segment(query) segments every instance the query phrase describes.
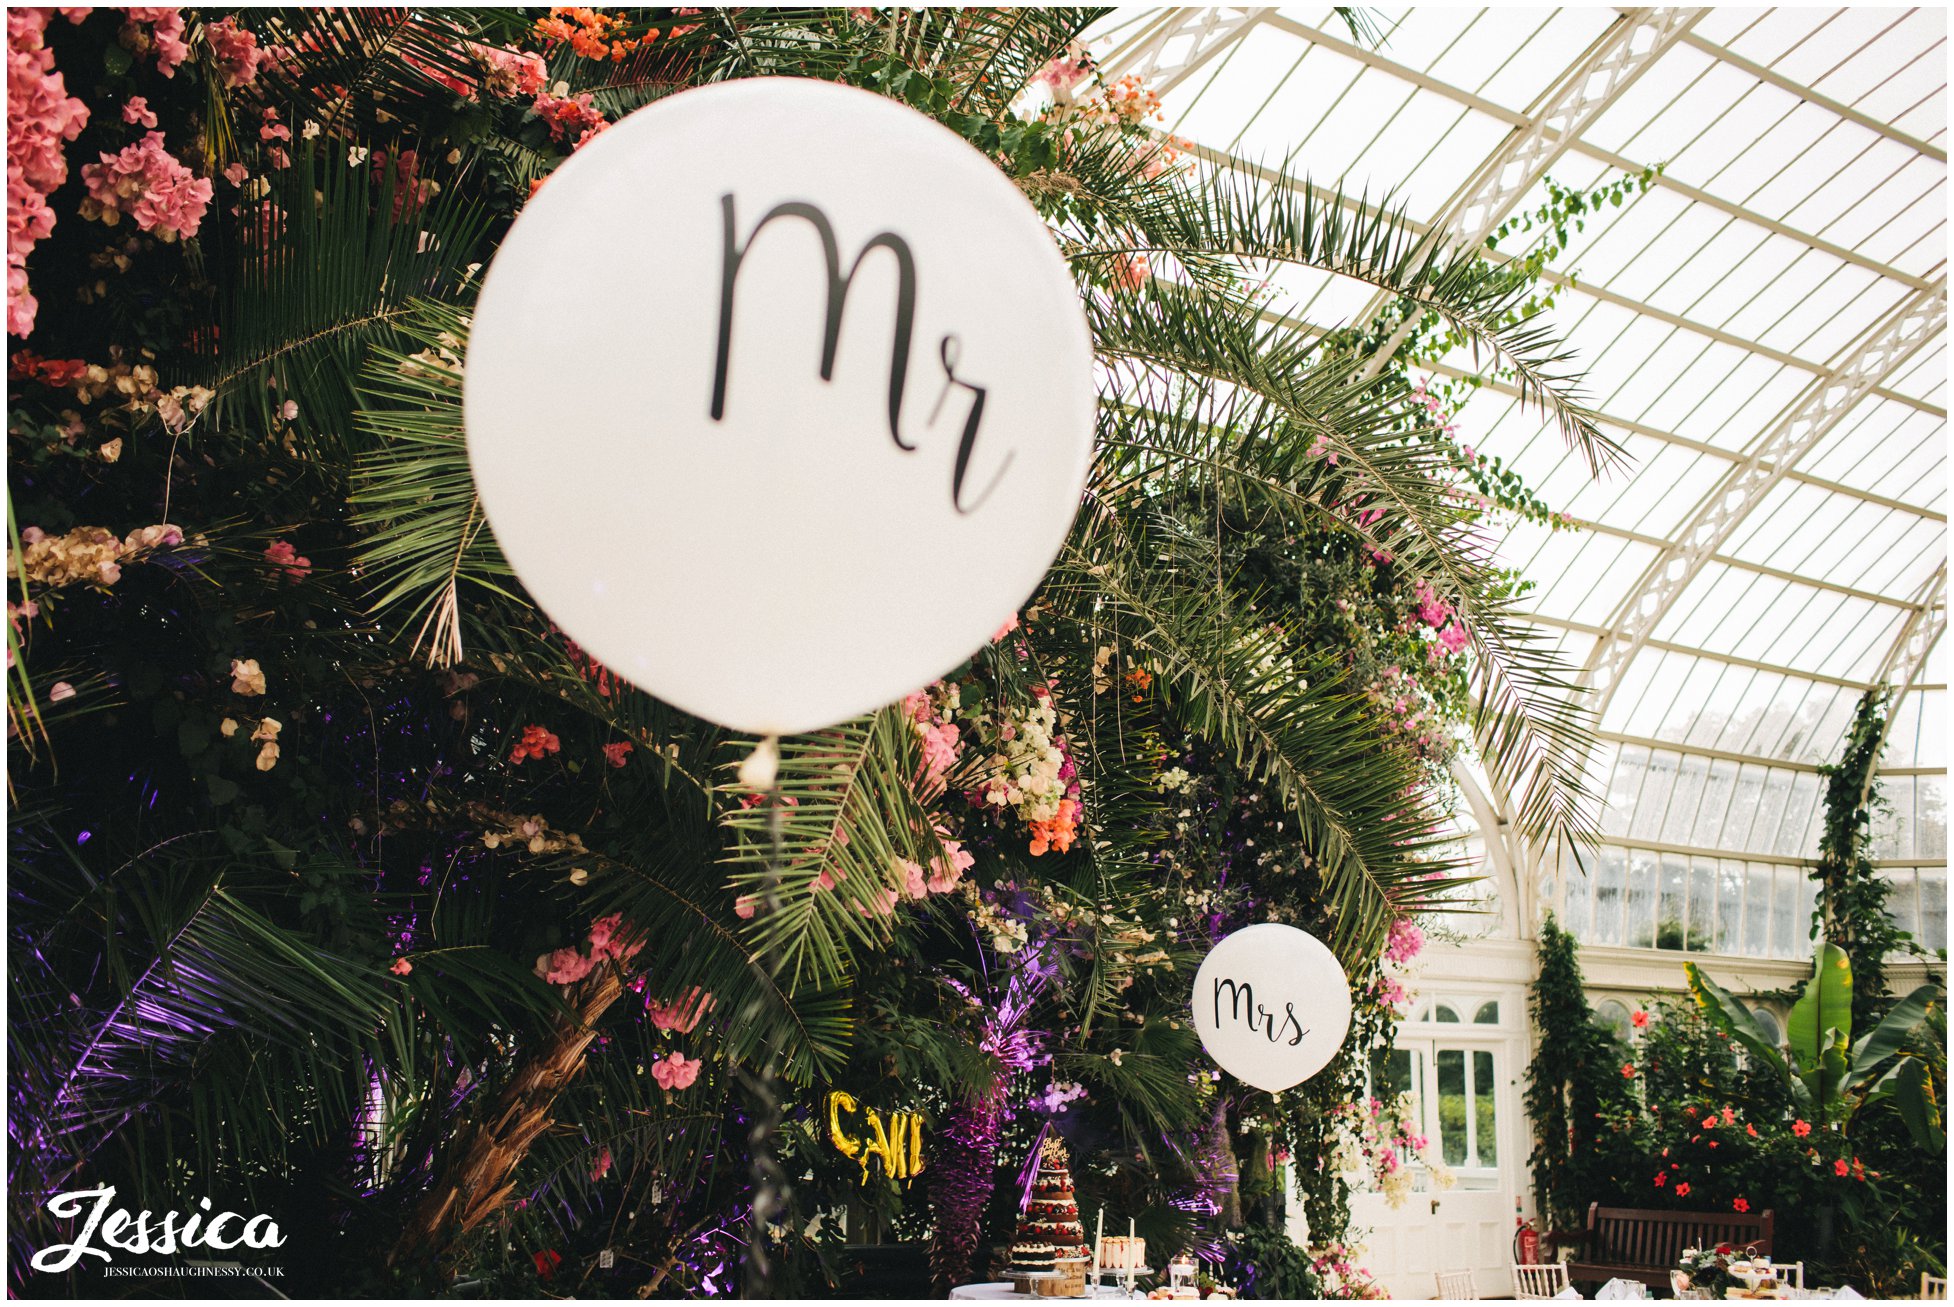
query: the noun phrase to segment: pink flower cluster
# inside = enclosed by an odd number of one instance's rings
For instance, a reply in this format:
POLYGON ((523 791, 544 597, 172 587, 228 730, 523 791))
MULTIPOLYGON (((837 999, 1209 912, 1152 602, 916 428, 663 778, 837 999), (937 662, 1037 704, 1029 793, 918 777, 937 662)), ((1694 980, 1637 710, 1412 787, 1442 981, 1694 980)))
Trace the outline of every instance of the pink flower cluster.
MULTIPOLYGON (((46 198, 68 178, 64 144, 75 139, 90 118, 88 108, 78 99, 68 95, 62 75, 54 69, 53 53, 45 48, 44 33, 52 11, 38 8, 10 8, 7 13, 8 41, 7 225, 8 231, 8 331, 23 338, 31 332, 39 305, 30 291, 24 263, 38 241, 50 235, 56 218, 46 198)), ((88 9, 65 10, 71 22, 78 22, 88 9)))
POLYGON ((902 896, 917 902, 932 893, 949 893, 962 883, 962 876, 974 863, 974 856, 964 851, 960 842, 949 838, 939 829, 944 854, 928 870, 913 860, 896 858, 895 868, 902 881, 902 896))
POLYGON ((663 1002, 647 999, 646 1012, 654 1027, 660 1030, 686 1034, 691 1033, 714 1005, 714 996, 694 985, 678 998, 663 1002))
POLYGON ((1081 41, 1070 42, 1063 56, 1052 59, 1032 80, 1048 87, 1056 94, 1067 94, 1093 70, 1094 63, 1081 41))
POLYGON ((121 32, 122 44, 138 56, 153 48, 157 55, 157 69, 165 78, 173 78, 175 69, 189 57, 189 49, 183 38, 186 22, 181 9, 176 7, 132 7, 124 9, 126 20, 121 32), (151 29, 147 34, 141 30, 145 24, 151 29))
POLYGON ((506 98, 516 96, 536 96, 547 84, 548 68, 544 60, 536 53, 474 43, 470 49, 488 69, 481 85, 492 94, 506 98))
POLYGON ((562 99, 543 91, 535 96, 534 111, 547 127, 552 140, 559 144, 570 143, 573 150, 582 146, 609 124, 602 114, 592 106, 592 95, 585 93, 562 99))
MULTIPOLYGON (((1440 399, 1428 392, 1429 379, 1420 381, 1409 394, 1413 403, 1423 407, 1435 420, 1434 425, 1441 429, 1449 437, 1456 437, 1456 426, 1452 419, 1452 415, 1446 413, 1440 399)), ((1468 457, 1472 457, 1472 451, 1467 447, 1466 452, 1468 457)))
POLYGON ((1425 938, 1422 931, 1409 917, 1401 916, 1393 918, 1385 950, 1385 957, 1391 962, 1402 965, 1414 959, 1423 949, 1425 938))
MULTIPOLYGON (((857 906, 864 916, 891 916, 902 900, 919 901, 933 894, 950 893, 961 886, 963 874, 974 864, 975 858, 940 825, 936 831, 943 853, 928 867, 912 859, 896 857, 890 863, 893 884, 874 887, 865 903, 857 906)), ((824 867, 811 884, 811 892, 818 894, 832 891, 847 876, 840 864, 824 867)), ((753 919, 761 902, 757 894, 746 894, 738 897, 734 905, 735 915, 742 919, 753 919)))
MULTIPOLYGON (((399 151, 391 160, 393 193, 392 216, 397 221, 411 208, 417 209, 428 201, 435 192, 435 183, 419 175, 419 152, 411 148, 399 151)), ((372 151, 371 160, 372 174, 375 185, 383 190, 388 185, 389 155, 385 149, 372 151)))
POLYGON ((1431 647, 1429 656, 1434 663, 1447 654, 1461 652, 1470 642, 1469 633, 1449 605, 1443 601, 1429 585, 1420 579, 1414 582, 1414 596, 1418 602, 1418 616, 1437 633, 1437 643, 1431 647))
POLYGON ((254 33, 238 26, 233 18, 225 18, 206 24, 205 34, 219 67, 224 87, 230 88, 251 86, 263 68, 275 58, 270 50, 259 47, 254 33))
POLYGON ((923 753, 923 769, 918 789, 925 798, 932 798, 941 793, 947 776, 961 757, 963 747, 960 728, 952 722, 927 689, 914 692, 902 700, 903 711, 914 722, 923 753))
POLYGON ((607 959, 624 964, 643 948, 643 938, 625 927, 620 913, 593 920, 588 937, 590 951, 586 953, 576 946, 567 946, 538 957, 535 973, 549 984, 566 985, 582 980, 607 959))
POLYGON ((281 569, 292 584, 304 580, 309 574, 311 567, 309 558, 297 554, 295 547, 288 541, 281 539, 272 542, 264 551, 264 557, 276 569, 281 569))
POLYGON ((210 180, 197 177, 166 151, 161 132, 150 131, 140 141, 112 155, 104 151, 99 162, 80 169, 89 194, 80 207, 84 218, 96 218, 113 227, 126 213, 142 231, 156 233, 165 242, 196 235, 213 193, 210 180))
POLYGON ((682 1090, 690 1087, 696 1080, 703 1064, 701 1059, 688 1059, 681 1053, 674 1051, 665 1058, 654 1061, 651 1070, 653 1077, 663 1090, 682 1090))
POLYGON ((1418 756, 1434 761, 1442 760, 1448 747, 1448 733, 1445 725, 1412 676, 1395 665, 1386 668, 1381 678, 1370 686, 1368 693, 1371 700, 1391 714, 1386 720, 1386 729, 1404 738, 1418 756))

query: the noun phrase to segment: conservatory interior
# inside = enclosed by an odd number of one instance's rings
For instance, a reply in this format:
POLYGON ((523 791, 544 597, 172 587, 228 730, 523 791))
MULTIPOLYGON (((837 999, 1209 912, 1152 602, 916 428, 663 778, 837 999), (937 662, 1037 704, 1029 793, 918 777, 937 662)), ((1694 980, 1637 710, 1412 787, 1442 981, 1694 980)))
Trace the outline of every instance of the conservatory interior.
MULTIPOLYGON (((1936 8, 1489 8, 984 10, 11 11, 13 136, 42 129, 20 86, 85 107, 33 194, 52 216, 10 258, 11 1291, 29 1297, 142 1291, 37 1252, 72 1235, 51 1195, 110 1182, 160 1212, 204 1192, 277 1218, 289 1244, 239 1273, 269 1293, 311 1296, 1262 1297, 1946 1297, 1946 11, 1936 8), (1058 236, 1092 332, 1099 427, 1084 510, 1035 597, 957 670, 848 725, 794 735, 672 706, 557 607, 461 448, 489 424, 462 357, 486 344, 525 222, 627 147, 603 130, 672 90, 781 72, 852 83, 937 119, 983 151, 1058 236), (1195 968, 1261 921, 1303 929, 1354 998, 1347 1039, 1299 1080, 1257 1081, 1210 1043, 1195 968), (132 207, 165 163, 180 170, 173 217, 132 207), (1302 441, 1257 406, 1332 415, 1302 441)), ((694 555, 597 510, 552 527, 589 567, 694 555)), ((558 242, 565 277, 650 276, 653 256, 558 242)), ((880 324, 871 240, 846 332, 880 324)), ((947 340, 912 414, 967 375, 947 340)), ((829 234, 828 358, 848 290, 829 234)), ((596 390, 635 386, 634 362, 613 355, 596 390)))
MULTIPOLYGON (((1811 919, 1827 837, 1829 771, 1868 730, 1885 745, 1861 770, 1883 798, 1862 854, 1890 887, 1885 907, 1910 944, 1888 956, 1885 983, 1898 995, 1946 975, 1946 154, 1945 13, 1895 9, 1420 9, 1386 11, 1369 41, 1324 9, 1147 10, 1108 21, 1109 69, 1142 71, 1161 94, 1170 131, 1189 138, 1209 165, 1398 196, 1416 219, 1472 239, 1512 231, 1498 258, 1553 246, 1544 282, 1603 424, 1632 455, 1632 471, 1598 482, 1509 383, 1477 386, 1449 419, 1579 525, 1572 533, 1518 521, 1496 548, 1530 582, 1527 616, 1561 651, 1600 714, 1592 771, 1604 800, 1601 843, 1581 854, 1529 845, 1482 771, 1457 762, 1463 836, 1484 878, 1484 901, 1426 946, 1389 1075, 1455 1180, 1442 1190, 1414 1164, 1415 1200, 1391 1202, 1374 1182, 1351 1200, 1370 1270, 1397 1297, 1512 1294, 1516 1212, 1543 1226, 1586 1210, 1542 1211, 1527 1069, 1544 1032, 1528 1018, 1545 920, 1573 936, 1588 1009, 1634 1059, 1653 1011, 1688 998, 1687 960, 1742 998, 1773 1043, 1812 964, 1811 919), (1577 194, 1637 178, 1634 192, 1554 229, 1520 222, 1554 194, 1545 178, 1577 194), (1865 696, 1884 693, 1876 716, 1856 717, 1865 696)), ((1377 311, 1375 292, 1337 276, 1310 272, 1285 283, 1286 312, 1328 329, 1377 311)), ((1648 1194, 1587 1187, 1579 1198, 1636 1208, 1648 1194)), ((1470 375, 1464 360, 1427 369, 1438 380, 1470 375)))

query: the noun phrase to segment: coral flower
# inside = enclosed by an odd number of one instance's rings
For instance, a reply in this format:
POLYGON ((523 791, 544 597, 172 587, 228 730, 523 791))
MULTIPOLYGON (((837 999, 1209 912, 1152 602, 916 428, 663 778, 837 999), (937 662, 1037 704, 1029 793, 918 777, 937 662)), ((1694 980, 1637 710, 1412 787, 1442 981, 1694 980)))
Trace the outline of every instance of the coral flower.
POLYGON ((1631 1015, 1631 1023, 1636 1028, 1645 1028, 1649 1022, 1649 1014, 1646 1010, 1637 1009, 1631 1015))
POLYGON ((696 1059, 687 1059, 682 1053, 673 1052, 666 1058, 653 1062, 652 1075, 661 1088, 668 1090, 689 1088, 696 1080, 703 1061, 696 1059))
POLYGON ((1795 1120, 1792 1127, 1792 1131, 1795 1136, 1800 1138, 1807 1137, 1811 1132, 1812 1127, 1808 1122, 1801 1120, 1795 1120))
POLYGON ((1625 1079, 1633 1079, 1636 1075, 1636 1070, 1632 1064, 1625 1063, 1621 1068, 1621 1073, 1625 1079))
POLYGON ((512 764, 519 764, 530 758, 540 758, 560 751, 560 742, 557 736, 539 725, 532 724, 524 727, 521 738, 512 751, 510 759, 512 764))
POLYGON ((1681 1198, 1685 1197, 1689 1194, 1691 1187, 1687 1182, 1679 1182, 1674 1191, 1677 1197, 1681 1198))

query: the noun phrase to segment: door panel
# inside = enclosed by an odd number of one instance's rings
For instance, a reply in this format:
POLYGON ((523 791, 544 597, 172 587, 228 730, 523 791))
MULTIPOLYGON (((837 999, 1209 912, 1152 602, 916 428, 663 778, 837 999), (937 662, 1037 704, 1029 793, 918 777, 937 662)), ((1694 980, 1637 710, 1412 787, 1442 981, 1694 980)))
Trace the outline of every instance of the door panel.
MULTIPOLYGON (((1511 1243, 1519 1180, 1524 1124, 1514 1078, 1524 1045, 1509 1031, 1477 1030, 1470 1023, 1433 1023, 1402 1031, 1378 1089, 1380 1098, 1410 1092, 1414 1103, 1413 1119, 1456 1177, 1452 1189, 1436 1190, 1424 1168, 1411 1160, 1416 1191, 1400 1209, 1390 1210, 1379 1193, 1359 1192, 1352 1195, 1353 1225, 1370 1231, 1364 1261, 1395 1298, 1430 1299, 1438 1271, 1471 1270, 1482 1298, 1511 1295, 1511 1243)), ((1517 994, 1502 1002, 1524 1012, 1517 994)))

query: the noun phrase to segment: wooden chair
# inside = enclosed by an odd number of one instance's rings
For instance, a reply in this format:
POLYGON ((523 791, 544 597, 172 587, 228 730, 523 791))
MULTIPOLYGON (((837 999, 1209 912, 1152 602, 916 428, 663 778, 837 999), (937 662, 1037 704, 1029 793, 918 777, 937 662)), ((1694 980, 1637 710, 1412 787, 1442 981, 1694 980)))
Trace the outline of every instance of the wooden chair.
POLYGON ((1805 1265, 1802 1261, 1785 1263, 1773 1262, 1773 1269, 1780 1284, 1789 1287, 1801 1290, 1806 1288, 1804 1275, 1805 1265))
POLYGON ((1945 1277, 1922 1273, 1920 1299, 1944 1299, 1948 1297, 1947 1287, 1948 1281, 1945 1277))
POLYGON ((1531 1300, 1550 1299, 1568 1287, 1567 1267, 1560 1262, 1544 1265, 1513 1265, 1516 1300, 1531 1300))
POLYGON ((1711 1248, 1722 1242, 1769 1255, 1775 1219, 1772 1211, 1754 1214, 1684 1212, 1604 1207, 1597 1202, 1590 1207, 1582 1253, 1567 1269, 1570 1281, 1601 1282, 1616 1278, 1636 1281, 1652 1287, 1667 1287, 1671 1270, 1685 1248, 1711 1248))
POLYGON ((1437 1299, 1447 1301, 1478 1300, 1472 1272, 1463 1270, 1436 1273, 1437 1299))

